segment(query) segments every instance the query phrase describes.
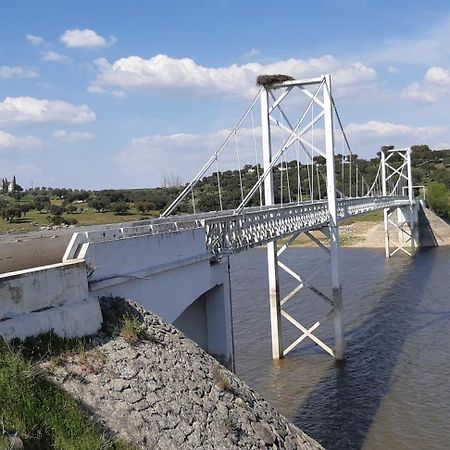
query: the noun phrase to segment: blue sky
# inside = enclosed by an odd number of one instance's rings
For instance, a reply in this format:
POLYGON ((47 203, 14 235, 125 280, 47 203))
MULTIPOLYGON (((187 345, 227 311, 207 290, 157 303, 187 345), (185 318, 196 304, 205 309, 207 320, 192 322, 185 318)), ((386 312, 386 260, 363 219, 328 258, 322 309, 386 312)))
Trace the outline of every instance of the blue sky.
POLYGON ((0 38, 0 176, 16 177, 23 186, 60 186, 91 189, 150 187, 160 184, 164 175, 174 174, 187 182, 244 111, 255 91, 255 75, 275 71, 302 78, 331 72, 336 100, 354 151, 365 157, 373 157, 381 144, 388 143, 405 146, 425 142, 434 148, 450 147, 449 103, 450 85, 450 5, 443 1, 350 1, 284 2, 224 0, 108 1, 48 1, 3 0, 1 5, 0 38))

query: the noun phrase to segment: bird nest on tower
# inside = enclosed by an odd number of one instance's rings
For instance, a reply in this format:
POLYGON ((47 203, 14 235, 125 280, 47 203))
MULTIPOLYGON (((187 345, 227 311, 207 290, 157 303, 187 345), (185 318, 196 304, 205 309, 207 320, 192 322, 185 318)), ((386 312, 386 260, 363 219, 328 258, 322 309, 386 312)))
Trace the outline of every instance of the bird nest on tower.
POLYGON ((294 80, 294 78, 290 76, 281 74, 276 74, 272 75, 261 75, 257 77, 257 81, 256 82, 258 86, 268 87, 285 82, 286 81, 290 81, 294 80))

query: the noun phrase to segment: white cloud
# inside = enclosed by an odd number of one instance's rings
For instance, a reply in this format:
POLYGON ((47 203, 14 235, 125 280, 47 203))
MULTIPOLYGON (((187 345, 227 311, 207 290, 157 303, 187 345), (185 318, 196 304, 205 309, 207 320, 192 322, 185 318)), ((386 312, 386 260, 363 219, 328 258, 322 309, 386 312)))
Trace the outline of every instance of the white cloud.
POLYGON ((17 137, 5 132, 0 130, 0 150, 5 149, 27 149, 38 148, 43 145, 41 140, 35 137, 31 136, 17 137))
POLYGON ((114 96, 119 98, 123 98, 126 97, 126 93, 122 90, 109 90, 105 89, 101 86, 97 85, 90 85, 87 90, 89 93, 100 94, 106 94, 114 96))
POLYGON ((118 41, 114 36, 110 36, 107 40, 104 36, 98 35, 95 31, 88 29, 81 30, 79 29, 75 29, 73 30, 66 30, 64 34, 60 37, 61 42, 67 47, 74 48, 98 48, 110 46, 114 45, 118 41))
MULTIPOLYGON (((167 135, 153 134, 132 139, 127 148, 115 156, 114 160, 125 173, 132 176, 136 185, 158 185, 161 181, 161 173, 168 173, 181 174, 183 179, 190 180, 211 156, 225 141, 232 130, 226 129, 220 129, 215 132, 202 134, 188 133, 179 133, 167 135)), ((255 165, 256 161, 262 164, 261 139, 261 127, 252 128, 250 119, 238 130, 236 143, 234 136, 224 149, 219 157, 217 165, 214 163, 205 175, 209 175, 217 170, 224 171, 241 167, 247 164, 255 165), (238 162, 237 151, 239 155, 239 165, 238 162)), ((272 127, 272 144, 274 153, 289 136, 276 127, 272 127)), ((288 161, 296 158, 297 147, 293 145, 285 154, 288 161)), ((323 140, 323 130, 315 129, 315 145, 319 145, 323 140)), ((311 140, 311 134, 305 133, 304 138, 311 140)), ((301 161, 305 160, 305 154, 301 153, 301 161)))
POLYGON ((70 58, 65 55, 56 52, 51 50, 47 50, 49 51, 45 51, 41 52, 41 58, 43 61, 52 62, 69 62, 70 58))
POLYGON ((403 98, 424 103, 435 103, 447 97, 450 93, 450 70, 440 67, 430 67, 427 71, 422 81, 413 83, 407 86, 402 93, 403 98))
POLYGON ((64 123, 77 124, 95 121, 96 117, 95 113, 85 104, 76 106, 64 101, 58 100, 37 99, 32 97, 6 97, 4 101, 0 103, 0 123, 18 124, 35 123, 64 123))
POLYGON ((351 123, 345 127, 346 132, 350 134, 358 134, 362 133, 384 137, 400 136, 415 135, 420 135, 424 137, 435 136, 449 131, 447 127, 435 126, 413 127, 407 125, 390 123, 388 122, 374 121, 370 121, 362 124, 351 123))
POLYGON ((251 48, 249 51, 242 54, 242 58, 245 59, 251 59, 255 57, 259 56, 260 52, 260 50, 255 48, 251 48))
POLYGON ((377 79, 376 71, 360 62, 351 63, 343 62, 330 55, 305 60, 293 59, 275 62, 270 64, 248 63, 241 65, 234 64, 227 67, 206 67, 199 65, 193 60, 189 58, 176 59, 160 54, 149 59, 133 56, 120 59, 111 64, 104 57, 95 61, 99 72, 96 79, 89 88, 90 92, 100 92, 109 86, 118 87, 123 90, 134 90, 157 91, 165 89, 173 93, 179 93, 199 95, 226 95, 251 96, 256 93, 256 77, 261 74, 270 73, 283 73, 298 78, 312 77, 322 73, 332 73, 334 90, 338 95, 353 95, 363 90, 373 89, 377 79))
MULTIPOLYGON (((118 154, 114 159, 125 172, 132 175, 134 181, 156 186, 161 182, 161 169, 165 173, 182 174, 183 179, 191 179, 200 168, 211 155, 224 141, 231 130, 223 129, 209 134, 178 133, 169 135, 149 135, 133 139, 125 150, 118 154)), ((238 134, 238 141, 241 166, 255 163, 253 130, 249 128, 241 128, 238 134)), ((234 138, 221 155, 218 163, 220 171, 238 168, 235 143, 234 138)), ((260 139, 260 129, 255 129, 257 143, 260 139)), ((217 166, 214 164, 210 170, 215 171, 217 166)))
POLYGON ((388 72, 393 74, 397 74, 401 72, 401 69, 398 67, 393 65, 389 65, 387 68, 387 70, 388 72))
POLYGON ((28 34, 26 36, 27 41, 36 46, 44 45, 45 44, 45 40, 41 37, 36 35, 28 34))
POLYGON ((26 68, 19 66, 10 66, 4 65, 6 66, 0 66, 0 78, 6 78, 4 79, 13 78, 36 78, 40 76, 39 72, 35 70, 26 68))
POLYGON ((425 76, 425 81, 431 83, 442 86, 446 88, 450 87, 450 70, 447 70, 441 67, 431 67, 427 72, 425 76))
POLYGON ((62 142, 74 142, 86 140, 91 140, 95 138, 95 135, 89 132, 74 131, 58 130, 52 133, 53 138, 62 142))
POLYGON ((390 144, 402 147, 418 144, 427 143, 432 147, 436 147, 438 143, 447 138, 450 131, 448 127, 440 126, 423 126, 415 127, 403 124, 378 121, 370 121, 365 123, 351 123, 346 126, 345 130, 349 138, 353 149, 358 153, 363 149, 362 153, 367 156, 378 151, 381 145, 390 144))

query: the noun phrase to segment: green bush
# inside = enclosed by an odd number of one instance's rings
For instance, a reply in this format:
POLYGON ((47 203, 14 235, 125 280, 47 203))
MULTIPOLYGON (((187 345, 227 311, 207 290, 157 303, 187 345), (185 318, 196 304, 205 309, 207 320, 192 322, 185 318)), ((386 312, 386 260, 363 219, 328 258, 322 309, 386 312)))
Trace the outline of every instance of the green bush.
POLYGON ((427 198, 429 207, 434 211, 440 216, 445 218, 449 217, 450 192, 444 183, 432 182, 427 186, 427 198))

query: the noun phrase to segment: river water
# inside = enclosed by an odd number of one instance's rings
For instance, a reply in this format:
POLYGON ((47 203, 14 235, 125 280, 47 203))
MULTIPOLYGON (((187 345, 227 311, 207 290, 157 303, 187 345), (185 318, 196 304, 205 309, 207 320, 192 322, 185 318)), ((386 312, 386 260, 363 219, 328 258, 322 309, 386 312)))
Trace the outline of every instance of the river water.
MULTIPOLYGON (((267 284, 266 254, 264 249, 255 249, 232 257, 231 266, 236 363, 237 374, 262 395, 279 411, 328 449, 449 449, 450 443, 450 247, 419 250, 414 258, 398 255, 388 260, 384 259, 384 250, 360 249, 341 249, 341 275, 343 287, 346 348, 346 363, 339 364, 310 340, 304 341, 283 360, 275 362, 271 359, 271 352, 267 284)), ((284 253, 281 259, 315 286, 330 290, 330 272, 327 255, 321 249, 293 248, 284 253)), ((310 291, 303 290, 287 304, 286 310, 305 326, 310 327, 328 312, 329 306, 310 291)), ((315 334, 333 347, 333 325, 331 320, 322 324, 315 334)), ((280 273, 282 295, 297 285, 288 274, 280 273)), ((283 319, 284 333, 287 344, 299 336, 299 332, 283 319)))

